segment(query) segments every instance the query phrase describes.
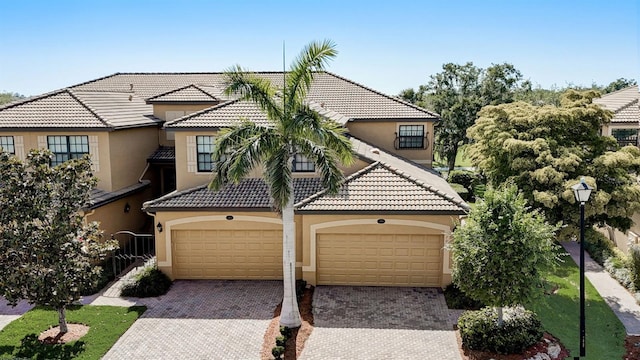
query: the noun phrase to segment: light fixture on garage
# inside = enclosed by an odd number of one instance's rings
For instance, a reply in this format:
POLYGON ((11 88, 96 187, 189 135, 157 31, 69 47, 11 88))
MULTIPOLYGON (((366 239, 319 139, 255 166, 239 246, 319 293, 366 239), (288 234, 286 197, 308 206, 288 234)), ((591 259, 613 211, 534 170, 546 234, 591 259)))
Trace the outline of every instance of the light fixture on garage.
POLYGON ((158 231, 159 232, 161 233, 163 231, 163 227, 161 223, 159 222, 156 227, 158 231))
POLYGON ((385 219, 378 219, 377 222, 379 224, 383 224, 385 223, 385 219))
POLYGON ((226 218, 226 220, 232 220, 235 218, 231 215, 227 215, 226 218))

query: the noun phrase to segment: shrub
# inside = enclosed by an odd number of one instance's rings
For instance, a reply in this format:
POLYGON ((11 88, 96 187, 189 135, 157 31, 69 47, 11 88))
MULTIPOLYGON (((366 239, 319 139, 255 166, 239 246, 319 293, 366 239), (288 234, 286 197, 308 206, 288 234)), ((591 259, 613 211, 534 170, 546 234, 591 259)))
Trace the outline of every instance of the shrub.
POLYGON ((630 277, 633 285, 633 289, 637 291, 640 290, 640 245, 634 244, 629 246, 629 258, 628 260, 630 273, 630 277))
POLYGON ((456 285, 452 283, 447 286, 444 290, 444 294, 446 302, 448 307, 452 309, 477 310, 485 306, 482 302, 472 299, 459 289, 456 285))
POLYGON ((485 181, 484 177, 480 174, 475 172, 464 170, 454 170, 449 172, 447 180, 449 183, 453 183, 462 185, 467 190, 469 194, 469 198, 476 197, 481 197, 484 192, 485 186, 485 181), (480 190, 481 194, 476 193, 476 186, 480 190))
POLYGON ((614 246, 612 242, 608 239, 601 233, 591 229, 588 229, 585 233, 585 249, 590 255, 592 259, 604 267, 604 263, 607 258, 613 255, 613 250, 614 246))
POLYGON ((486 191, 486 185, 482 183, 480 183, 473 186, 473 190, 472 192, 475 199, 482 198, 483 198, 486 191))
POLYGON ((123 296, 136 297, 154 297, 166 294, 170 287, 172 282, 167 276, 156 267, 148 267, 136 275, 135 281, 131 283, 126 284, 122 287, 121 294, 123 296))
POLYGON ((284 354, 285 348, 282 346, 276 346, 272 348, 272 355, 273 355, 275 359, 281 359, 283 354, 284 354))
POLYGON ((463 185, 455 183, 450 183, 450 185, 453 189, 453 190, 457 192, 463 200, 468 201, 469 201, 471 197, 469 192, 463 185))
POLYGON ((291 335, 292 333, 292 329, 285 326, 280 326, 280 332, 287 340, 291 335))
POLYGON ((488 351, 501 354, 514 354, 522 352, 542 339, 543 333, 542 325, 535 313, 520 307, 504 308, 504 322, 502 327, 498 327, 498 312, 493 308, 486 307, 478 311, 468 311, 462 314, 458 321, 458 325, 463 345, 472 350, 488 351))

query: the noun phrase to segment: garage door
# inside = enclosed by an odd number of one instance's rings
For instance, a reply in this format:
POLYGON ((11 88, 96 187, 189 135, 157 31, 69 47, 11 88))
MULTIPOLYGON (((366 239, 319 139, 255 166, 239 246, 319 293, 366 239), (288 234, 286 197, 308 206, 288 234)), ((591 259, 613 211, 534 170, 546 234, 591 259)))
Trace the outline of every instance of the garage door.
POLYGON ((282 279, 282 230, 177 230, 172 232, 173 250, 173 274, 178 279, 282 279))
POLYGON ((317 280, 319 285, 353 285, 376 286, 440 286, 443 235, 405 234, 350 234, 328 233, 317 235, 317 280))

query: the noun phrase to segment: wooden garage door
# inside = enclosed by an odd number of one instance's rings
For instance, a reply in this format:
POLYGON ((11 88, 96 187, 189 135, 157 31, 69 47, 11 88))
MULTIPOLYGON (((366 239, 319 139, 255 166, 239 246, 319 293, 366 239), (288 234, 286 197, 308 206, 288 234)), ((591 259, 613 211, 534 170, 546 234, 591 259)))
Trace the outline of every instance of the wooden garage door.
POLYGON ((319 285, 353 285, 376 286, 440 286, 443 239, 442 235, 406 234, 331 234, 317 234, 317 280, 319 285))
POLYGON ((178 279, 282 279, 282 231, 278 230, 178 230, 172 231, 173 251, 173 274, 178 279))

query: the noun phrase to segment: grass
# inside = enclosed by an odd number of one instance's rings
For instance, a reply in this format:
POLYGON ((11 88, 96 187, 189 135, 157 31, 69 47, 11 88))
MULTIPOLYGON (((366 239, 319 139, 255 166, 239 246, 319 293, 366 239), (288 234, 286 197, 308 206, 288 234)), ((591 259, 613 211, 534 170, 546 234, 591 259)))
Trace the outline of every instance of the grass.
MULTIPOLYGON (((471 167, 473 166, 470 160, 466 155, 466 149, 468 145, 466 144, 461 146, 458 150, 455 163, 455 167, 471 167)), ((440 158, 439 154, 435 152, 434 157, 434 162, 433 167, 448 167, 446 159, 440 158)))
POLYGON ((39 359, 100 359, 113 345, 120 337, 146 309, 145 307, 81 306, 75 306, 67 309, 67 323, 80 323, 90 327, 89 332, 79 340, 62 345, 41 345, 37 338, 41 332, 58 325, 57 312, 48 308, 36 307, 8 325, 0 333, 0 359, 26 358, 39 359))
MULTIPOLYGON (((564 261, 547 276, 547 280, 553 287, 557 287, 555 294, 543 295, 527 308, 537 313, 546 331, 558 338, 571 352, 571 356, 579 356, 579 268, 567 254, 560 257, 564 261)), ((585 290, 586 296, 585 308, 586 328, 586 359, 621 359, 625 352, 624 343, 626 333, 623 326, 616 316, 587 279, 585 279, 586 286, 585 290)))

